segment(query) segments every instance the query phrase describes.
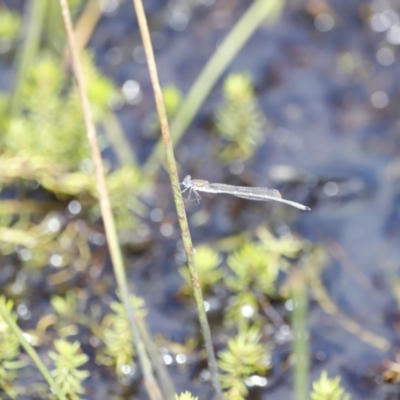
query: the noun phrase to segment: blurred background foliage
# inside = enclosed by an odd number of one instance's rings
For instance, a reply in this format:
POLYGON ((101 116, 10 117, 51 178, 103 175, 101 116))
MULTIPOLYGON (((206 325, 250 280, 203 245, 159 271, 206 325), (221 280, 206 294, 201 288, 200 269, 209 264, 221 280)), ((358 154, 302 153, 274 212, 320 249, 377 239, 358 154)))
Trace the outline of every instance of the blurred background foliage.
MULTIPOLYGON (((5 394, 11 398, 17 398, 22 391, 21 386, 16 381, 19 375, 19 369, 27 365, 27 362, 20 358, 20 344, 18 339, 4 320, 0 317, 0 388, 5 394)), ((17 321, 17 315, 13 310, 14 304, 13 300, 7 300, 1 295, 0 300, 7 311, 10 313, 13 320, 17 321)))
MULTIPOLYGON (((3 192, 13 192, 12 212, 3 215, 0 220, 0 246, 3 254, 11 254, 17 246, 19 253, 24 253, 22 260, 25 264, 44 267, 48 264, 52 255, 59 254, 63 262, 56 263, 58 267, 72 264, 74 259, 79 259, 80 263, 87 264, 90 258, 89 239, 85 233, 75 227, 71 218, 80 213, 93 223, 100 217, 97 201, 97 190, 78 95, 70 72, 60 51, 64 38, 63 30, 50 32, 58 48, 44 44, 40 46, 24 76, 20 76, 18 112, 11 112, 6 93, 1 94, 0 119, 1 136, 0 141, 0 182, 3 192), (67 211, 71 201, 78 200, 80 211, 66 219, 60 212, 60 203, 54 202, 54 197, 61 201, 67 211), (59 227, 53 231, 47 225, 51 218, 59 218, 59 227), (34 212, 30 212, 26 202, 34 195, 37 199, 36 205, 29 203, 34 212), (38 196, 38 187, 44 189, 38 196)), ((135 229, 140 217, 146 213, 146 206, 138 198, 140 193, 149 188, 150 184, 145 184, 138 167, 132 164, 115 169, 107 165, 109 187, 117 222, 121 233, 135 229)), ((95 122, 100 124, 110 110, 110 102, 120 95, 112 82, 97 70, 91 52, 82 52, 81 59, 95 122)), ((0 13, 0 40, 15 43, 20 25, 20 16, 6 9, 0 13)), ((59 14, 58 6, 48 8, 49 17, 59 14)), ((72 10, 81 10, 82 2, 73 1, 72 10)), ((3 204, 10 207, 10 201, 2 199, 3 204)), ((104 137, 99 140, 109 147, 104 137)))
POLYGON ((252 83, 251 76, 245 73, 232 73, 225 79, 223 87, 223 93, 224 97, 223 102, 215 112, 215 124, 216 132, 225 140, 220 149, 219 156, 223 162, 228 163, 237 160, 244 161, 251 157, 254 151, 266 137, 267 130, 266 119, 262 111, 258 106, 252 83))
POLYGON ((19 15, 9 10, 10 9, 3 8, 0 14, 0 46, 2 47, 3 51, 10 48, 12 43, 14 43, 16 39, 20 29, 20 24, 21 20, 19 15))

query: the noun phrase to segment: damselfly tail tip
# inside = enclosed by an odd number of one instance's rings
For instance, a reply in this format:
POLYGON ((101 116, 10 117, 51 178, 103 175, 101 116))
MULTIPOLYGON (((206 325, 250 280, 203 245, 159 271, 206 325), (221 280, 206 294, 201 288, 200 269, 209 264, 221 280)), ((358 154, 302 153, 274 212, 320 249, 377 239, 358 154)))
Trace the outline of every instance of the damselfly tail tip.
POLYGON ((304 205, 303 204, 295 203, 296 204, 292 204, 292 205, 300 210, 307 211, 311 211, 311 208, 304 205))

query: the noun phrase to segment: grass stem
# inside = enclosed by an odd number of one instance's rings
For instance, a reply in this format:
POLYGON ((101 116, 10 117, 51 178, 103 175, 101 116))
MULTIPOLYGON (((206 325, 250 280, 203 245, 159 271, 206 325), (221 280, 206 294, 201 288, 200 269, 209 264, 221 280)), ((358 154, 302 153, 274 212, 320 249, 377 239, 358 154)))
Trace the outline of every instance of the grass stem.
POLYGON ((119 245, 115 223, 112 213, 103 164, 97 138, 97 134, 87 93, 86 83, 84 78, 77 48, 75 42, 74 32, 70 13, 67 0, 59 0, 69 45, 74 72, 77 83, 88 139, 90 146, 95 169, 97 187, 99 192, 100 206, 108 244, 115 275, 135 343, 143 374, 146 388, 151 399, 156 400, 162 400, 163 398, 157 382, 153 374, 152 367, 148 357, 135 320, 133 308, 130 301, 127 280, 121 252, 119 245))
POLYGON ((163 142, 166 156, 168 171, 170 177, 173 195, 178 216, 185 251, 189 268, 201 327, 205 344, 208 362, 216 396, 219 400, 223 400, 222 390, 219 380, 217 364, 212 342, 211 333, 205 310, 203 296, 200 285, 197 270, 195 266, 194 251, 183 200, 180 188, 180 183, 178 175, 171 137, 169 131, 167 116, 161 88, 158 77, 157 69, 147 21, 142 2, 141 0, 133 0, 137 16, 150 75, 161 129, 163 142))
POLYGON ((309 391, 309 361, 308 340, 307 317, 307 281, 303 272, 299 269, 297 269, 292 271, 289 279, 293 306, 292 315, 293 346, 294 362, 294 399, 299 400, 307 400, 309 391))

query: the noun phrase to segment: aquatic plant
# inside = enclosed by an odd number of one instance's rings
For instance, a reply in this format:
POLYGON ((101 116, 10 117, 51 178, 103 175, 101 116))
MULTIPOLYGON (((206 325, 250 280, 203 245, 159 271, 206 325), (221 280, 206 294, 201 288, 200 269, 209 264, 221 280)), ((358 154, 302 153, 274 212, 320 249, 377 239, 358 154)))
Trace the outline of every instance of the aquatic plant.
POLYGON ((120 231, 131 231, 135 229, 139 221, 139 218, 144 216, 148 212, 148 208, 139 198, 139 194, 150 188, 151 184, 144 177, 136 165, 126 165, 107 175, 107 185, 110 195, 110 199, 115 217, 116 223, 120 231))
MULTIPOLYGON (((75 291, 72 289, 66 292, 64 296, 53 296, 50 298, 50 302, 56 314, 51 314, 51 316, 45 316, 49 318, 49 323, 54 325, 57 331, 57 336, 64 338, 77 334, 79 330, 79 326, 90 326, 90 321, 88 317, 78 309, 78 300, 75 291)), ((37 326, 40 327, 40 320, 37 326)))
MULTIPOLYGON (((195 253, 195 258, 199 276, 199 281, 203 292, 208 293, 223 277, 223 273, 219 266, 221 262, 221 258, 218 252, 208 246, 202 245, 196 248, 195 253)), ((186 266, 179 267, 179 272, 185 282, 185 284, 182 290, 185 294, 192 294, 192 285, 189 271, 186 266)))
MULTIPOLYGON (((40 182, 44 185, 42 186, 54 191, 59 198, 64 198, 65 194, 80 196, 84 191, 85 195, 84 197, 86 201, 89 197, 89 204, 92 199, 91 197, 96 198, 94 184, 95 186, 94 180, 90 174, 91 173, 86 174, 86 178, 76 175, 64 174, 65 171, 69 172, 69 169, 76 168, 80 168, 84 169, 88 167, 86 171, 90 170, 92 165, 91 162, 87 162, 86 158, 83 158, 81 163, 77 162, 74 166, 66 165, 62 167, 62 174, 48 174, 51 176, 50 178, 46 175, 41 176, 40 182), (88 185, 87 187, 83 185, 83 192, 77 189, 80 183, 82 189, 82 182, 88 185), (72 190, 76 190, 74 194, 70 194, 72 190), (53 189, 50 189, 51 185, 53 189), (57 188, 59 190, 53 190, 57 188)), ((117 340, 117 336, 119 332, 120 327, 124 333, 130 330, 127 325, 123 325, 119 323, 105 323, 104 328, 105 326, 104 332, 108 333, 108 337, 110 346, 105 345, 113 350, 107 355, 109 359, 117 359, 113 356, 116 356, 117 352, 121 352, 122 348, 120 345, 116 345, 117 340)), ((66 308, 68 305, 68 301, 71 306, 75 306, 74 305, 73 301, 66 299, 64 303, 59 299, 55 299, 55 303, 57 303, 55 307, 60 315, 68 316, 66 308)), ((125 179, 128 177, 130 178, 129 174, 125 174, 123 179, 116 180, 116 186, 119 187, 125 185, 124 189, 131 186, 130 179, 125 179)), ((119 192, 113 192, 118 194, 115 201, 122 205, 124 201, 124 195, 119 195, 119 192)), ((211 281, 215 283, 220 281, 220 272, 219 274, 215 274, 211 281)), ((204 318, 200 317, 202 324, 202 330, 205 331, 207 330, 207 325, 203 324, 204 318)), ((178 214, 179 212, 180 222, 183 219, 184 213, 179 209, 178 214)), ((196 296, 199 300, 199 305, 203 306, 201 299, 201 292, 196 296)), ((114 310, 114 314, 121 314, 120 316, 122 319, 123 315, 122 305, 119 305, 122 311, 118 313, 114 310)), ((209 264, 215 264, 215 259, 212 263, 212 257, 208 256, 209 264)), ((191 252, 187 252, 189 263, 191 263, 191 252)), ((132 348, 132 343, 125 345, 125 348, 132 348)), ((118 360, 114 363, 124 366, 130 364, 121 364, 118 360)), ((185 248, 191 248, 191 245, 185 243, 185 248)), ((137 207, 133 206, 130 211, 136 211, 137 207)), ((192 268, 192 277, 196 276, 193 272, 194 268, 192 268)), ((114 182, 109 181, 110 186, 112 186, 114 182)), ((195 291, 198 285, 195 281, 195 291)), ((18 155, 21 160, 24 156, 18 155)), ((124 214, 121 219, 124 223, 124 214)), ((210 364, 211 371, 212 369, 212 361, 210 364)), ((64 92, 68 92, 67 86, 64 92)), ((216 373, 213 374, 213 376, 217 377, 216 373)), ((212 359, 212 354, 208 357, 212 359)), ((57 160, 53 159, 55 164, 57 160)), ((82 202, 85 206, 87 203, 82 202)), ((217 258, 218 260, 218 255, 213 259, 217 258)), ((107 337, 106 333, 103 337, 107 337)), ((285 264, 282 260, 282 265, 285 264)), ((215 270, 210 267, 210 270, 215 270)), ((135 310, 139 307, 135 307, 134 306, 135 310)), ((124 369, 121 366, 120 370, 124 369)), ((126 338, 124 338, 125 342, 126 343, 126 338)), ((96 113, 95 109, 94 111, 95 115, 96 113)), ((135 179, 138 176, 134 176, 135 179)), ((32 180, 32 177, 28 178, 32 180)), ((37 180, 34 177, 33 180, 37 180)), ((126 317, 126 311, 125 313, 125 319, 126 317)), ((210 347, 209 343, 207 346, 210 347)))
MULTIPOLYGON (((36 268, 43 267, 50 264, 56 267, 62 267, 68 265, 74 265, 81 269, 86 266, 91 256, 87 234, 83 231, 72 220, 64 226, 61 216, 56 213, 49 212, 41 221, 36 223, 29 220, 29 215, 21 218, 15 218, 15 222, 10 226, 0 226, 0 250, 4 255, 13 253, 17 250, 18 258, 23 265, 36 268)), ((8 223, 7 219, 0 222, 8 223)))
POLYGON ((258 242, 248 241, 243 244, 237 251, 228 256, 227 264, 233 275, 227 277, 226 282, 229 289, 236 293, 246 292, 251 290, 258 293, 271 294, 275 293, 275 283, 280 269, 282 265, 279 258, 271 252, 267 252, 262 244, 258 242))
POLYGON ((181 104, 183 96, 182 95, 182 91, 175 85, 167 85, 162 88, 162 92, 166 110, 168 118, 169 117, 173 117, 176 113, 181 104))
POLYGON ((250 75, 246 73, 235 73, 228 76, 225 81, 223 86, 224 102, 218 109, 215 114, 217 132, 229 143, 220 152, 219 157, 226 162, 230 162, 236 160, 246 160, 253 154, 254 150, 261 142, 266 135, 264 131, 266 124, 266 120, 256 101, 250 75))
MULTIPOLYGON (((29 165, 32 159, 40 159, 57 168, 63 167, 80 169, 82 162, 89 157, 88 147, 78 97, 75 87, 68 85, 68 80, 59 64, 59 60, 49 54, 43 54, 31 69, 21 89, 22 94, 21 103, 23 113, 9 119, 5 116, 8 121, 2 140, 3 149, 8 156, 21 157, 29 165), (70 86, 68 92, 65 87, 70 86)), ((89 54, 84 54, 82 59, 88 82, 88 90, 94 115, 97 122, 108 107, 108 102, 115 90, 111 82, 99 73, 93 63, 93 57, 89 54)))
MULTIPOLYGON (((18 339, 0 315, 0 395, 2 391, 8 396, 13 399, 17 398, 21 391, 21 389, 15 382, 15 381, 19 374, 17 370, 27 365, 25 361, 18 360, 20 353, 20 345, 18 339)), ((0 296, 0 300, 2 306, 11 316, 14 321, 17 321, 17 316, 12 310, 15 303, 11 300, 6 300, 4 296, 0 296)))
MULTIPOLYGON (((0 101, 1 129, 5 133, 1 136, 0 175, 0 185, 16 188, 23 188, 23 192, 29 192, 30 182, 36 182, 62 200, 69 199, 73 196, 80 201, 84 213, 88 211, 97 219, 99 215, 97 200, 98 194, 93 174, 93 167, 89 157, 88 147, 77 92, 70 79, 60 67, 60 60, 47 52, 39 56, 22 85, 21 113, 15 116, 10 116, 4 103, 0 101)), ((54 254, 60 255, 63 265, 71 264, 75 259, 84 264, 90 256, 87 236, 76 228, 74 221, 55 231, 47 229, 46 225, 50 219, 59 217, 50 211, 61 207, 55 202, 30 203, 31 214, 40 214, 40 204, 46 204, 42 207, 43 221, 38 223, 38 218, 30 218, 26 203, 15 200, 15 211, 12 218, 2 217, 0 223, 0 246, 6 254, 12 253, 16 245, 25 256, 21 258, 23 263, 34 266, 43 266, 49 263, 50 257, 54 254), (71 245, 65 246, 68 241, 71 245)), ((134 229, 137 224, 137 216, 146 212, 144 205, 137 198, 138 191, 143 188, 141 176, 137 168, 133 166, 126 166, 110 173, 108 177, 119 228, 125 230, 134 229), (132 190, 132 185, 136 185, 137 191, 132 190)), ((116 92, 113 84, 98 71, 94 65, 92 55, 84 52, 82 59, 87 78, 92 107, 96 120, 100 120, 108 108, 108 101, 116 92)))
POLYGON ((55 311, 59 317, 71 319, 77 314, 77 301, 76 296, 73 290, 69 290, 64 296, 51 296, 50 302, 55 311))
MULTIPOLYGON (((215 53, 209 59, 193 84, 178 110, 175 117, 171 122, 171 136, 172 142, 175 146, 187 131, 189 126, 208 97, 219 79, 229 66, 232 61, 238 54, 259 27, 276 22, 284 10, 285 2, 277 0, 271 1, 264 1, 252 3, 238 21, 233 28, 216 49, 215 53)), ((155 150, 145 163, 144 167, 145 173, 155 175, 159 167, 161 161, 164 160, 164 150, 160 139, 155 150)))
POLYGON ((54 346, 57 352, 51 351, 49 352, 49 356, 54 362, 55 366, 51 373, 56 382, 60 387, 62 391, 69 399, 74 400, 80 399, 79 395, 85 393, 85 390, 81 383, 90 376, 90 372, 86 370, 78 369, 88 361, 89 357, 80 351, 80 343, 77 341, 70 343, 62 339, 54 341, 54 346))
MULTIPOLYGON (((183 96, 182 92, 176 85, 170 84, 162 87, 162 93, 164 101, 166 113, 169 121, 174 118, 181 105, 182 100, 183 96)), ((160 129, 160 125, 157 114, 155 111, 146 118, 145 127, 146 125, 145 132, 146 137, 150 138, 158 136, 160 129)))
POLYGON ((296 238, 291 235, 286 235, 279 238, 274 237, 267 229, 261 227, 256 230, 258 241, 249 240, 243 243, 239 249, 228 255, 227 261, 227 265, 232 273, 225 280, 227 287, 233 292, 233 296, 229 300, 228 305, 224 313, 225 323, 229 325, 242 324, 247 325, 250 320, 254 323, 262 323, 264 317, 260 314, 260 299, 267 303, 269 297, 276 297, 277 293, 276 284, 277 279, 280 272, 286 272, 290 265, 288 259, 293 259, 299 256, 306 246, 305 242, 296 238))
POLYGON ((186 391, 186 392, 179 394, 181 395, 175 394, 174 400, 198 400, 198 397, 194 397, 190 392, 186 391))
POLYGON ((259 326, 265 321, 260 313, 260 307, 259 302, 256 296, 253 292, 241 292, 234 295, 229 298, 228 304, 224 311, 224 324, 227 326, 233 326, 241 328, 241 327, 248 326, 250 323, 259 326))
POLYGON ((20 27, 20 18, 18 14, 11 11, 6 8, 2 7, 0 13, 0 47, 7 46, 16 40, 20 27))
POLYGON ((272 295, 275 291, 275 283, 278 276, 279 268, 279 259, 271 257, 272 253, 267 253, 260 242, 245 241, 239 249, 230 254, 227 259, 227 265, 232 273, 225 280, 226 285, 233 293, 224 312, 224 322, 228 325, 232 325, 247 326, 251 318, 253 323, 260 319, 259 311, 258 298, 259 294, 272 295))
POLYGON ((352 400, 349 394, 345 393, 345 391, 340 385, 341 377, 336 377, 333 379, 329 379, 327 372, 323 371, 318 381, 313 382, 313 390, 310 396, 311 400, 352 400))
POLYGON ((269 230, 264 227, 259 227, 256 233, 266 252, 275 254, 276 256, 290 258, 294 258, 298 257, 301 251, 308 247, 307 243, 303 240, 298 238, 291 234, 284 235, 279 237, 274 236, 269 230))
POLYGON ((227 389, 224 396, 228 400, 242 400, 247 396, 248 390, 245 381, 253 375, 264 375, 270 367, 270 353, 267 345, 261 343, 261 333, 258 327, 254 326, 239 332, 236 337, 228 340, 227 344, 227 348, 218 354, 219 361, 218 364, 222 372, 220 377, 222 388, 227 389))
MULTIPOLYGON (((123 304, 114 300, 110 305, 112 312, 105 315, 100 325, 97 329, 96 335, 103 341, 104 347, 97 353, 96 358, 98 362, 104 365, 115 367, 115 371, 118 376, 122 376, 126 375, 126 371, 131 371, 135 369, 136 365, 134 358, 136 354, 134 347, 133 339, 123 304)), ((136 316, 140 318, 144 317, 146 313, 144 306, 145 304, 143 299, 135 296, 131 296, 131 303, 136 312, 136 316)))

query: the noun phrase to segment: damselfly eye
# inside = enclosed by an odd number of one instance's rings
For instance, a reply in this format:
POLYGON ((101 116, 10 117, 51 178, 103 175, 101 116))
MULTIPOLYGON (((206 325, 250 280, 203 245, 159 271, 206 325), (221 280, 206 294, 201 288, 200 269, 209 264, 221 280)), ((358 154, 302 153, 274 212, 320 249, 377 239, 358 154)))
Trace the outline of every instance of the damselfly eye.
POLYGON ((191 178, 190 174, 189 176, 188 174, 184 179, 182 183, 182 185, 186 186, 186 187, 190 184, 191 178))

